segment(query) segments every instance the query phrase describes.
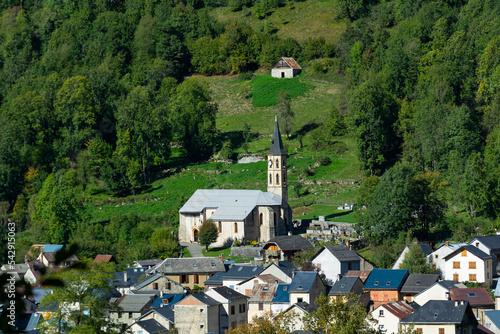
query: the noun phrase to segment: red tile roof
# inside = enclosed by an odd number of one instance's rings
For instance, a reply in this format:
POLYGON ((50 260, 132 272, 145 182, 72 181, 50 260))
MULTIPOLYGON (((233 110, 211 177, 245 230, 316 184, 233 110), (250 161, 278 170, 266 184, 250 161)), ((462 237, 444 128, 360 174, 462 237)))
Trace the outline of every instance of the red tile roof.
POLYGON ((398 301, 388 304, 384 304, 379 307, 383 307, 400 319, 404 319, 415 311, 413 308, 404 302, 398 301))
POLYGON ((98 263, 101 262, 108 262, 112 261, 113 257, 113 255, 97 255, 94 260, 94 262, 98 263))
POLYGON ((494 305, 494 301, 488 293, 484 288, 467 288, 463 289, 450 289, 450 296, 451 300, 464 300, 470 303, 471 307, 483 305, 494 305))
POLYGON ((371 272, 369 271, 359 271, 349 270, 345 275, 345 276, 352 277, 359 277, 362 282, 364 283, 367 279, 371 272))

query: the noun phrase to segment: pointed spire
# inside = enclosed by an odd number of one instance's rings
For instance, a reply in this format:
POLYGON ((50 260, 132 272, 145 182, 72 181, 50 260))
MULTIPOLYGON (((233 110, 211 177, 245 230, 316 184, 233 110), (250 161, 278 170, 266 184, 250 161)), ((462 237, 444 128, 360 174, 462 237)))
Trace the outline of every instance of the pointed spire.
POLYGON ((275 124, 273 133, 271 141, 271 146, 269 151, 268 154, 277 155, 287 155, 287 153, 284 149, 278 124, 277 115, 275 117, 275 124))

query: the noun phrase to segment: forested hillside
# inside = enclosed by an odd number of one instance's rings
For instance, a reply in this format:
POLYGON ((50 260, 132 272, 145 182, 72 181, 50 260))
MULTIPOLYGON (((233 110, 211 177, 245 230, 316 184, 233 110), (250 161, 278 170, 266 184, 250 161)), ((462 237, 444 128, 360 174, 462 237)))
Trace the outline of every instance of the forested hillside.
POLYGON ((318 110, 326 120, 317 131, 308 131, 304 124, 296 124, 291 138, 301 142, 305 135, 323 151, 337 150, 335 138, 346 136, 355 137, 358 158, 367 177, 359 190, 358 203, 358 230, 371 245, 378 245, 391 238, 403 238, 411 228, 419 239, 437 240, 452 236, 457 240, 492 232, 500 223, 500 3, 493 0, 410 1, 334 0, 296 2, 281 0, 98 0, 7 0, 0 4, 0 192, 2 221, 12 218, 18 223, 20 247, 36 242, 66 243, 76 241, 92 243, 82 255, 91 256, 96 252, 117 252, 120 259, 173 255, 178 250, 173 234, 178 206, 183 199, 165 210, 164 217, 142 218, 122 216, 88 227, 89 184, 107 197, 145 192, 166 168, 174 171, 186 161, 203 161, 222 149, 229 137, 216 127, 218 105, 201 76, 227 74, 242 78, 241 93, 251 100, 252 75, 268 69, 282 56, 294 57, 304 67, 304 76, 340 85, 337 102, 318 110))

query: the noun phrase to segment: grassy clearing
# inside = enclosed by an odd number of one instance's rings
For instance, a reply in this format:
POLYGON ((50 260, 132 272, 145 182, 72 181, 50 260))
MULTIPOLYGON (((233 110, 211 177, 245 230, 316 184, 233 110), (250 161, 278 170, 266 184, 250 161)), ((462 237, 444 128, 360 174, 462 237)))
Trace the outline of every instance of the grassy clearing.
POLYGON ((187 247, 183 247, 183 256, 181 257, 186 258, 191 258, 192 256, 189 251, 187 247))
POLYGON ((208 253, 204 248, 202 251, 204 256, 211 257, 219 257, 221 254, 224 255, 224 260, 232 260, 238 263, 250 262, 253 258, 240 257, 230 256, 231 248, 209 248, 208 253))
POLYGON ((355 223, 354 218, 354 212, 342 210, 338 210, 336 206, 330 205, 314 204, 307 207, 298 207, 293 210, 293 219, 318 219, 319 216, 325 216, 328 221, 341 222, 351 223, 355 223))
MULTIPOLYGON (((336 6, 335 1, 331 0, 310 0, 302 2, 294 2, 282 7, 270 11, 268 17, 262 20, 255 19, 251 15, 245 16, 242 11, 236 12, 232 12, 226 7, 221 7, 211 10, 209 14, 215 18, 220 22, 225 23, 236 21, 248 24, 254 29, 258 29, 267 22, 271 22, 277 31, 277 35, 281 38, 293 38, 301 42, 311 38, 316 38, 323 37, 328 42, 337 42, 341 34, 350 23, 346 20, 336 20, 336 6)), ((252 7, 248 9, 252 13, 254 9, 252 7)))
POLYGON ((256 107, 267 107, 276 106, 279 93, 282 90, 288 93, 293 98, 295 98, 303 95, 309 90, 315 87, 306 81, 301 80, 300 76, 294 78, 286 79, 272 78, 270 73, 255 77, 252 81, 253 89, 251 94, 252 96, 252 104, 256 107))

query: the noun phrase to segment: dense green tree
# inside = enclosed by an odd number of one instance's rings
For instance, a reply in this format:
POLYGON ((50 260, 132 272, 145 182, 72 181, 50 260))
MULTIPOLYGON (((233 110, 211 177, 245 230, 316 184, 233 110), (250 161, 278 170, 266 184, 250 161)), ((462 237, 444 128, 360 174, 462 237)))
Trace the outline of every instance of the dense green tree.
POLYGON ((428 274, 432 272, 432 270, 427 263, 425 255, 422 250, 419 244, 415 241, 409 245, 409 250, 406 254, 400 266, 400 269, 407 269, 411 273, 417 273, 428 274))
POLYGON ((218 228, 215 223, 211 220, 207 220, 202 223, 202 224, 199 231, 199 243, 204 246, 205 246, 207 251, 210 244, 216 241, 219 235, 219 231, 218 228))
POLYGON ((178 257, 180 253, 180 246, 178 241, 175 235, 175 231, 167 227, 162 227, 155 230, 151 236, 150 241, 151 248, 154 253, 154 257, 161 258, 169 258, 178 257))

